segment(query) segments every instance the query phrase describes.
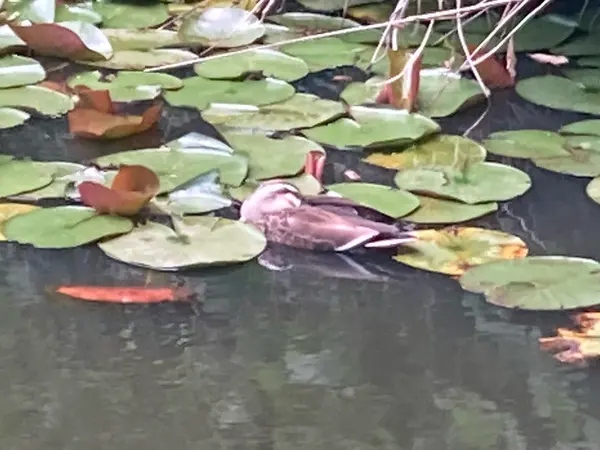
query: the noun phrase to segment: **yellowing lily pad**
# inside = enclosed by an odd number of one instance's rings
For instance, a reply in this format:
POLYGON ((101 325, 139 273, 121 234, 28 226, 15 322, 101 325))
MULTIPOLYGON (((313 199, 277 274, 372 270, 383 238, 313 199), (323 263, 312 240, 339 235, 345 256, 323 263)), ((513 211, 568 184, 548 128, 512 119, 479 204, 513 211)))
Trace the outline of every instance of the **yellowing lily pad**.
POLYGON ((432 120, 418 114, 411 114, 404 110, 381 108, 371 108, 359 106, 353 106, 350 110, 351 119, 343 118, 328 124, 302 131, 304 135, 318 142, 342 148, 363 146, 367 148, 375 148, 385 146, 407 144, 431 134, 437 133, 440 129, 439 125, 432 120))
POLYGON ((419 199, 411 193, 383 185, 358 182, 354 183, 340 183, 327 186, 327 189, 353 201, 376 210, 392 218, 400 218, 412 212, 419 206, 419 199))
POLYGON ((331 119, 344 113, 344 108, 341 103, 323 99, 311 94, 298 93, 288 99, 281 102, 263 106, 220 104, 213 104, 201 113, 204 120, 216 126, 276 131, 285 131, 299 128, 312 127, 331 119))
POLYGON ((17 215, 22 214, 29 212, 33 210, 39 209, 39 207, 34 205, 17 203, 0 203, 0 241, 5 241, 6 239, 2 232, 2 227, 4 222, 17 215))
POLYGON ((184 106, 205 109, 212 103, 218 103, 250 105, 260 106, 283 101, 293 96, 295 92, 294 87, 283 81, 270 78, 259 80, 231 81, 227 80, 211 80, 199 76, 183 79, 183 88, 172 92, 166 92, 164 96, 166 101, 173 106, 184 106))
POLYGON ((4 223, 3 232, 7 240, 17 242, 21 244, 30 244, 38 248, 68 248, 77 247, 107 237, 129 232, 133 227, 133 223, 128 219, 119 216, 99 215, 91 208, 76 206, 61 206, 50 208, 40 208, 27 213, 16 215, 4 223))
POLYGON ((443 166, 433 167, 419 167, 400 171, 395 177, 395 183, 402 189, 426 195, 432 195, 461 201, 465 203, 472 204, 496 201, 505 201, 521 195, 531 187, 531 179, 527 174, 513 167, 497 163, 485 162, 469 166, 462 170, 443 166))
POLYGON ((259 230, 248 224, 219 217, 187 217, 176 221, 177 231, 159 223, 151 222, 137 228, 131 233, 99 244, 99 246, 109 257, 132 265, 166 271, 172 271, 187 268, 212 265, 222 265, 246 262, 259 255, 266 246, 266 239, 259 230))
POLYGON ((364 159, 365 162, 390 169, 404 169, 425 166, 445 166, 462 168, 466 164, 470 165, 485 161, 486 149, 473 140, 459 136, 442 134, 433 136, 406 149, 399 152, 387 153, 372 153, 364 159))
POLYGON ((303 168, 306 156, 309 151, 318 150, 325 152, 320 145, 305 138, 294 136, 287 136, 281 139, 276 139, 269 137, 262 133, 255 133, 244 130, 226 130, 222 132, 223 136, 236 152, 240 152, 248 156, 249 167, 248 178, 258 180, 284 176, 292 176, 298 174, 303 168))
POLYGON ((420 206, 413 212, 402 219, 406 221, 421 224, 452 224, 465 222, 485 215, 494 212, 498 210, 498 204, 495 202, 472 204, 467 204, 456 201, 424 196, 417 196, 420 206))
POLYGON ((114 164, 142 165, 152 170, 158 175, 160 182, 160 193, 166 193, 205 172, 215 169, 220 170, 220 178, 223 183, 234 186, 239 186, 246 177, 248 169, 247 158, 241 155, 233 154, 212 148, 198 148, 175 150, 168 147, 161 148, 126 151, 97 158, 96 163, 102 166, 114 164))
POLYGON ((238 47, 250 44, 263 36, 266 30, 257 17, 240 8, 216 7, 211 7, 197 14, 192 14, 185 17, 179 31, 180 38, 187 42, 196 42, 208 47, 218 47, 225 48, 238 47))
POLYGON ((205 78, 212 79, 230 79, 237 78, 249 72, 260 72, 266 76, 269 76, 286 81, 293 81, 303 77, 308 73, 309 69, 305 62, 302 60, 271 49, 256 49, 244 53, 225 55, 215 59, 210 59, 199 63, 194 66, 194 71, 199 75, 205 78))
POLYGON ((592 114, 600 114, 600 92, 588 91, 581 85, 568 79, 552 75, 545 75, 543 76, 531 77, 518 82, 515 89, 520 96, 533 103, 550 108, 561 110, 573 111, 592 114))
POLYGON ((412 232, 418 237, 418 241, 406 243, 394 259, 400 262, 416 268, 457 276, 461 275, 468 269, 495 260, 524 258, 528 252, 526 244, 518 237, 503 232, 473 227, 450 227, 440 230, 418 230, 412 232))

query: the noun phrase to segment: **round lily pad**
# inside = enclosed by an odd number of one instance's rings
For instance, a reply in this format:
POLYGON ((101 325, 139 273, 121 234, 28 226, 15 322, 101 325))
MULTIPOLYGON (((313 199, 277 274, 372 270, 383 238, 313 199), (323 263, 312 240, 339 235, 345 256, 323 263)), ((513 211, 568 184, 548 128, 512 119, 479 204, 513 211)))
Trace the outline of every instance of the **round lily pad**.
POLYGON ((107 28, 136 29, 149 27, 160 24, 169 18, 166 6, 164 3, 128 4, 121 2, 105 1, 93 2, 94 10, 102 16, 102 25, 107 28))
POLYGON ((0 89, 0 106, 23 108, 29 110, 33 110, 43 115, 50 116, 60 116, 72 109, 74 105, 72 99, 68 96, 59 92, 40 86, 25 86, 5 89, 0 89))
POLYGON ((0 58, 0 88, 6 88, 27 85, 36 83, 44 79, 46 75, 44 68, 36 60, 29 58, 16 55, 9 55, 0 58))
POLYGON ((187 268, 212 265, 224 265, 249 261, 261 253, 266 246, 266 239, 257 229, 250 225, 228 219, 216 217, 186 217, 177 223, 178 233, 166 226, 155 222, 149 222, 126 235, 99 244, 99 246, 109 257, 132 265, 166 271, 172 271, 187 268))
POLYGON ((566 139, 558 134, 551 131, 523 129, 525 130, 504 131, 496 132, 489 135, 482 143, 489 152, 499 155, 518 158, 526 158, 549 157, 564 156, 568 155, 568 151, 565 149, 566 139))
POLYGON ((115 51, 112 57, 105 61, 77 61, 78 63, 92 66, 112 69, 143 70, 147 68, 173 64, 198 59, 196 54, 186 50, 170 48, 168 49, 138 50, 121 50, 115 51))
POLYGON ((165 92, 164 96, 166 101, 173 106, 184 106, 205 109, 212 103, 219 103, 260 106, 280 102, 292 97, 295 92, 294 87, 283 81, 270 78, 259 80, 232 81, 226 80, 211 80, 198 76, 189 78, 183 80, 183 88, 170 92, 165 92))
POLYGON ((383 185, 369 183, 355 182, 353 183, 340 183, 327 186, 328 190, 339 194, 343 197, 350 199, 360 204, 374 209, 392 218, 400 218, 410 213, 420 206, 418 198, 411 193, 383 185))
POLYGON ((443 135, 435 135, 424 141, 419 142, 408 148, 399 152, 387 153, 372 153, 363 160, 368 163, 391 169, 404 169, 425 166, 445 166, 462 168, 467 164, 471 165, 484 161, 486 156, 485 148, 473 140, 461 136, 443 135))
POLYGON ((210 7, 197 14, 192 14, 185 17, 179 30, 179 34, 182 40, 201 44, 208 47, 218 47, 225 48, 238 47, 250 44, 263 36, 266 30, 257 17, 240 8, 220 7, 210 7))
POLYGON ((600 136, 600 119, 590 119, 592 120, 587 120, 575 122, 565 125, 559 129, 559 133, 567 135, 591 135, 600 136))
POLYGON ((563 155, 536 158, 532 161, 539 167, 548 170, 575 176, 587 177, 600 175, 600 139, 596 136, 572 136, 565 140, 564 148, 565 152, 563 155))
POLYGON ((256 49, 243 53, 225 55, 216 59, 210 59, 199 63, 194 66, 194 71, 199 75, 205 78, 212 79, 230 79, 237 78, 246 73, 253 72, 261 72, 265 75, 286 81, 293 81, 303 77, 308 73, 309 69, 305 62, 302 60, 271 49, 256 49))
POLYGON ((13 128, 20 125, 24 123, 30 118, 30 114, 20 110, 12 108, 4 107, 0 107, 0 129, 4 129, 13 128))
POLYGON ((25 160, 12 160, 7 162, 0 162, 0 197, 6 197, 41 188, 51 183, 53 179, 51 174, 44 171, 36 162, 25 160))
POLYGON ((102 166, 114 164, 142 165, 153 171, 158 175, 160 182, 159 194, 168 192, 203 173, 215 169, 220 170, 220 178, 223 183, 234 186, 239 186, 246 177, 248 169, 247 158, 241 155, 231 154, 226 151, 219 151, 213 148, 205 149, 201 148, 177 150, 166 147, 154 149, 146 149, 127 151, 104 156, 97 159, 96 163, 102 166))
POLYGON ((404 221, 422 224, 452 224, 465 222, 485 215, 494 212, 498 210, 498 204, 494 202, 471 204, 467 204, 460 202, 425 196, 417 196, 420 205, 418 209, 403 218, 404 221))
POLYGON ((518 237, 499 231, 473 227, 451 227, 440 230, 418 230, 413 232, 417 237, 418 241, 406 243, 400 251, 393 259, 416 268, 452 275, 460 275, 469 268, 495 260, 506 259, 515 259, 525 257, 528 251, 526 244, 518 237))
POLYGON ((16 195, 11 196, 9 199, 23 201, 35 201, 48 198, 64 198, 66 193, 66 188, 72 181, 69 176, 77 172, 84 170, 85 166, 79 164, 67 162, 35 162, 34 164, 44 173, 52 176, 52 182, 42 188, 16 195))
POLYGON ((39 209, 39 207, 34 205, 17 203, 0 203, 0 241, 5 241, 6 239, 2 232, 2 227, 4 222, 17 215, 22 214, 29 212, 33 210, 39 209))
POLYGON ((531 256, 517 260, 496 261, 471 268, 460 277, 459 282, 464 290, 476 293, 484 293, 501 286, 513 283, 522 284, 529 283, 537 285, 543 285, 561 281, 600 270, 600 263, 591 259, 562 256, 531 256))
POLYGON ((106 36, 112 47, 115 51, 132 50, 139 50, 144 51, 156 49, 161 47, 181 45, 181 41, 176 31, 160 29, 125 29, 119 28, 115 29, 109 28, 103 28, 102 31, 106 36))
POLYGON ((223 126, 275 131, 285 131, 299 128, 312 127, 331 119, 344 113, 344 108, 341 103, 323 99, 311 94, 299 93, 282 102, 261 106, 213 104, 201 113, 203 119, 216 126, 223 126))
POLYGON ((129 232, 133 227, 133 223, 128 219, 119 216, 99 215, 91 208, 76 206, 61 206, 50 208, 42 208, 23 214, 15 216, 4 223, 3 232, 7 240, 16 241, 22 244, 30 244, 38 248, 70 248, 80 246, 108 236, 113 236, 129 232))
POLYGON ((600 114, 600 92, 586 91, 582 85, 568 79, 552 75, 546 75, 528 78, 518 82, 515 89, 520 96, 533 103, 550 108, 562 110, 573 111, 592 114, 600 114))
POLYGON ((321 146, 305 138, 294 136, 287 136, 281 139, 274 139, 263 134, 237 130, 222 131, 223 136, 236 151, 247 155, 249 166, 248 177, 255 180, 259 180, 284 176, 292 176, 298 174, 303 168, 306 156, 310 150, 319 150, 325 152, 321 146))
POLYGON ((358 61, 360 54, 372 50, 371 46, 355 43, 350 43, 336 37, 328 37, 295 43, 280 45, 279 50, 287 54, 301 59, 307 64, 310 70, 314 72, 326 69, 332 69, 341 66, 353 65, 358 61))
POLYGON ((335 146, 339 148, 363 146, 367 148, 404 144, 410 143, 431 134, 437 133, 441 129, 437 123, 419 114, 411 114, 404 110, 381 108, 371 108, 359 106, 353 106, 350 110, 351 119, 343 118, 329 124, 302 131, 304 135, 318 142, 335 146))
POLYGON ((531 179, 527 174, 513 167, 497 163, 485 162, 469 166, 462 170, 446 167, 419 167, 400 171, 394 179, 398 187, 412 192, 452 199, 459 200, 465 203, 472 204, 495 201, 505 201, 521 195, 531 187, 531 179))

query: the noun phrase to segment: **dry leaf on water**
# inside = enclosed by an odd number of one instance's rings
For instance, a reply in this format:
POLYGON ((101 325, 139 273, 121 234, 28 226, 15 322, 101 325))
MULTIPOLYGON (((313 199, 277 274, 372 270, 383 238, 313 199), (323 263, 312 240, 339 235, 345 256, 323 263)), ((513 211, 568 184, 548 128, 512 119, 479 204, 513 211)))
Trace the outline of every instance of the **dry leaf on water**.
MULTIPOLYGON (((504 88, 511 87, 515 84, 515 80, 510 72, 511 68, 510 67, 515 60, 509 57, 508 61, 495 55, 492 55, 475 66, 486 86, 490 88, 504 88)), ((488 51, 483 49, 471 55, 474 60, 483 55, 488 51)), ((477 45, 473 44, 467 44, 468 52, 472 52, 476 49, 477 45)))
POLYGON ((90 301, 96 301, 100 302, 137 304, 154 303, 170 301, 182 301, 190 299, 191 295, 190 291, 181 287, 146 287, 124 286, 105 286, 83 285, 61 285, 56 288, 55 292, 74 298, 90 301))
POLYGON ((376 102, 382 104, 389 104, 413 112, 417 107, 416 103, 419 89, 419 85, 421 64, 421 56, 415 56, 403 48, 395 50, 389 49, 387 54, 390 65, 388 75, 388 79, 394 78, 404 71, 404 73, 402 77, 388 84, 384 85, 376 98, 376 102))
POLYGON ((155 102, 140 115, 120 114, 115 114, 114 107, 108 90, 92 90, 78 85, 76 89, 78 96, 78 101, 74 109, 68 112, 69 131, 76 136, 95 139, 116 139, 140 133, 149 129, 159 120, 162 109, 162 102, 155 102))
POLYGON ((133 216, 141 210, 159 190, 159 178, 152 170, 140 165, 121 165, 118 172, 114 178, 110 188, 102 184, 91 181, 84 181, 77 186, 82 203, 93 208, 100 213, 128 216, 133 216))
POLYGON ((554 353, 554 358, 562 362, 568 363, 581 364, 587 360, 592 358, 596 358, 600 356, 600 313, 596 312, 584 312, 575 315, 573 318, 579 329, 578 331, 562 328, 557 329, 557 336, 539 338, 540 349, 554 353))

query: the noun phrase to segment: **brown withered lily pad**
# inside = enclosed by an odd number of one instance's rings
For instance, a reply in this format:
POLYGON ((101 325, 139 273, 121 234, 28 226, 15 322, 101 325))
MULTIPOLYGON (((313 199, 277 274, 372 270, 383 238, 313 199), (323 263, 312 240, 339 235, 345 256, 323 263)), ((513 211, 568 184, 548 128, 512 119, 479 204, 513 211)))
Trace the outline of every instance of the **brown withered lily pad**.
POLYGON ((128 216, 132 216, 138 213, 158 192, 160 187, 159 178, 152 170, 140 165, 121 165, 110 187, 93 181, 84 181, 77 186, 82 203, 93 208, 100 213, 128 216))
POLYGON ((573 319, 577 326, 578 330, 573 330, 565 328, 559 328, 557 331, 557 336, 539 338, 540 349, 553 353, 554 358, 562 362, 580 365, 591 359, 597 359, 600 355, 600 313, 596 312, 584 312, 575 315, 573 319))
POLYGON ((457 276, 461 275, 468 268, 496 260, 523 258, 529 253, 526 244, 518 237, 499 231, 473 227, 449 227, 439 230, 420 230, 413 232, 419 239, 415 241, 406 243, 394 258, 395 260, 416 268, 457 276))
POLYGON ((78 102, 73 110, 69 111, 68 116, 69 131, 76 136, 93 139, 116 139, 140 133, 150 129, 159 120, 162 109, 162 102, 155 102, 140 114, 117 114, 108 90, 92 90, 78 86, 78 102))

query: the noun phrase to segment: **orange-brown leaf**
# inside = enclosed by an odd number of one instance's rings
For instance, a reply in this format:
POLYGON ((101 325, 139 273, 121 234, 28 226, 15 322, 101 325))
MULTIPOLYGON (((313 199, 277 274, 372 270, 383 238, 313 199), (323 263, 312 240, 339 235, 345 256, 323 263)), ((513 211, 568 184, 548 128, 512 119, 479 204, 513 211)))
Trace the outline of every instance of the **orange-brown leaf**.
POLYGON ((68 117, 69 129, 72 134, 83 137, 101 139, 116 139, 132 135, 146 131, 154 125, 160 117, 162 106, 160 103, 155 103, 140 115, 117 115, 107 113, 93 109, 77 107, 69 112, 67 116, 68 117))
POLYGON ((93 301, 117 303, 155 303, 169 301, 178 301, 187 300, 191 297, 191 292, 184 288, 178 287, 140 287, 118 286, 66 285, 63 285, 56 288, 57 293, 84 300, 93 301))
POLYGON ((73 88, 73 92, 77 93, 78 99, 76 108, 86 109, 90 109, 109 114, 114 114, 113 103, 108 90, 97 90, 91 89, 83 85, 78 85, 73 88))
POLYGON ((159 190, 159 180, 156 174, 148 168, 137 165, 122 165, 114 179, 110 188, 92 181, 86 181, 79 184, 78 189, 82 203, 93 208, 101 214, 112 214, 124 216, 133 216, 139 212, 159 190))
POLYGON ((579 364, 583 363, 587 360, 600 357, 600 313, 594 312, 585 312, 574 315, 573 319, 578 326, 579 330, 572 330, 560 327, 557 331, 557 336, 549 337, 543 337, 539 339, 540 348, 553 353, 554 358, 562 362, 579 364))
MULTIPOLYGON (((494 55, 493 55, 476 65, 475 66, 486 86, 490 88, 502 88, 511 87, 515 84, 515 80, 508 71, 504 60, 494 55)), ((483 49, 471 55, 472 59, 474 60, 486 53, 486 49, 483 49)), ((477 46, 476 44, 467 44, 468 52, 473 52, 477 46)))

